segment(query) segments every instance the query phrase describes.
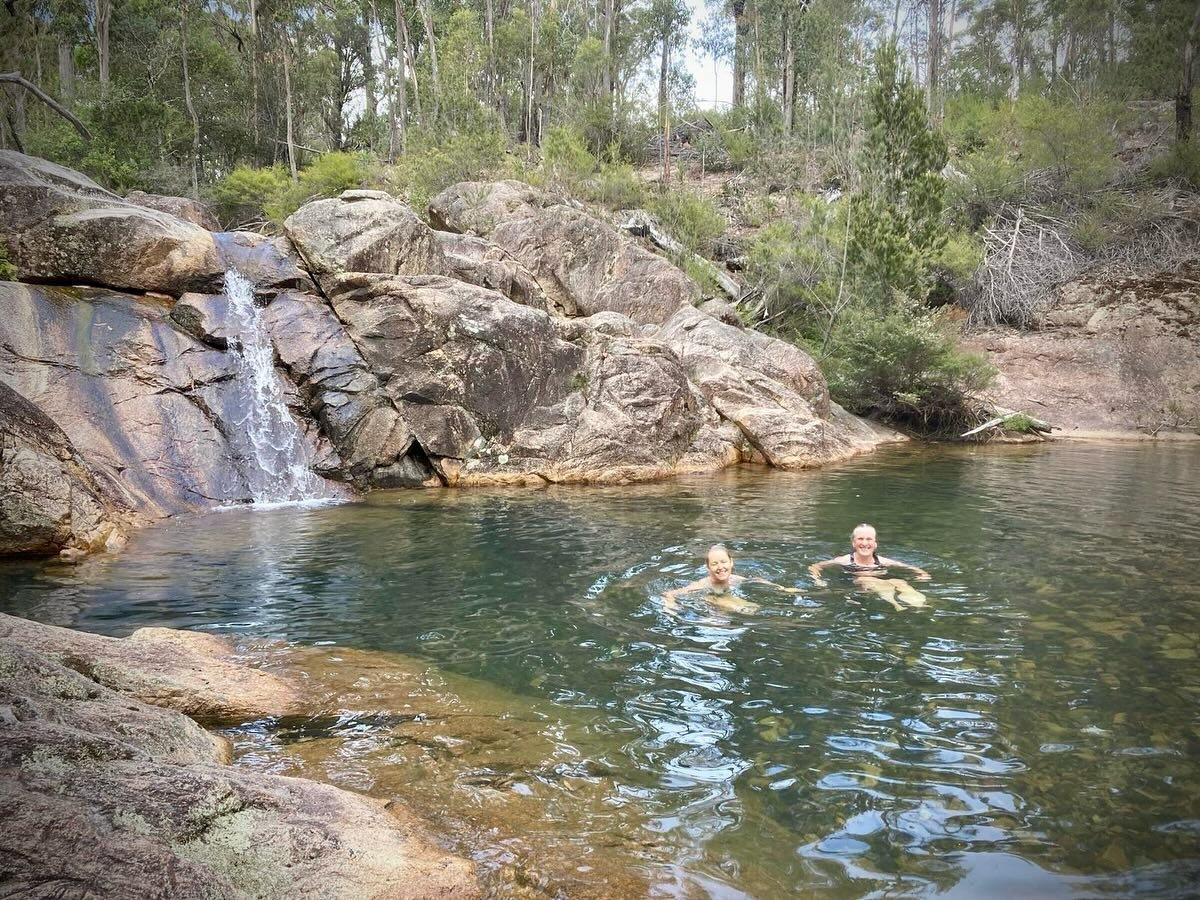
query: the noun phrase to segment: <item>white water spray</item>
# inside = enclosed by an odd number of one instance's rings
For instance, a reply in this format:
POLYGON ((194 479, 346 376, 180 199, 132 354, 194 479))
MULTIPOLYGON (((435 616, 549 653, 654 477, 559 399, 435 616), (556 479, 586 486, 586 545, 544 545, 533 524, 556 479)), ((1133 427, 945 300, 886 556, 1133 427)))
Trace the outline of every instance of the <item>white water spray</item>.
POLYGON ((286 405, 281 379, 275 371, 273 350, 254 299, 253 285, 236 270, 228 270, 223 283, 228 301, 228 347, 236 361, 237 374, 230 439, 241 462, 240 467, 255 504, 292 502, 330 498, 337 496, 325 481, 311 471, 311 451, 286 405))

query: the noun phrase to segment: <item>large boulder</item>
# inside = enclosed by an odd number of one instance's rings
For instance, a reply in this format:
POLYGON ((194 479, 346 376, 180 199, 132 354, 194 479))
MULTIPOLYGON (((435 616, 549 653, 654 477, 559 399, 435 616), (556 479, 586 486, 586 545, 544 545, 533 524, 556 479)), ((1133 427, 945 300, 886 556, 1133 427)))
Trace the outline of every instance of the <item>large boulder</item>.
POLYGON ((88 551, 116 545, 123 539, 121 525, 130 521, 129 512, 107 497, 62 429, 32 403, 0 381, 0 556, 18 554, 51 554, 66 550, 88 551))
POLYGON ((662 476, 683 467, 718 468, 737 456, 736 450, 714 437, 720 423, 688 383, 676 357, 657 340, 633 336, 633 322, 624 334, 607 334, 582 322, 569 322, 512 302, 500 294, 449 279, 429 276, 387 277, 359 274, 340 277, 331 298, 339 320, 412 429, 416 441, 446 482, 523 481, 615 481, 662 476))
POLYGON ((683 306, 699 301, 701 291, 681 270, 582 210, 514 181, 492 183, 460 183, 439 194, 430 203, 430 219, 436 229, 480 236, 503 248, 532 273, 548 297, 566 314, 588 316, 601 311, 617 312, 641 324, 661 324, 683 306))
POLYGON ((314 277, 328 290, 327 279, 344 272, 364 272, 388 274, 411 274, 442 273, 447 269, 443 255, 430 230, 409 207, 384 192, 367 190, 344 191, 338 198, 313 201, 302 206, 285 221, 284 228, 314 277))
POLYGON ((218 284, 224 272, 210 231, 165 212, 125 201, 79 174, 43 160, 0 149, 0 231, 6 234, 8 253, 22 280, 100 285, 113 288, 178 294, 186 290, 201 290, 218 284))
POLYGON ((125 198, 128 202, 167 213, 175 217, 214 232, 219 230, 220 224, 213 212, 202 202, 189 198, 165 195, 136 190, 127 194, 125 198))
POLYGON ((762 334, 725 324, 694 308, 684 306, 655 332, 678 355, 690 379, 724 419, 734 423, 763 460, 774 466, 789 468, 814 466, 869 450, 882 440, 904 440, 901 435, 882 429, 865 429, 845 414, 834 417, 825 381, 812 358, 791 344, 762 334))
MULTIPOLYGON (((99 682, 84 659, 68 651, 49 655, 31 647, 25 638, 42 628, 29 622, 19 633, 0 630, 0 804, 7 812, 0 834, 0 880, 9 891, 32 897, 80 893, 63 885, 86 885, 82 893, 113 898, 168 897, 475 897, 480 892, 472 864, 438 849, 420 823, 403 811, 327 785, 229 768, 229 743, 206 733, 182 713, 157 707, 99 682)), ((72 637, 95 637, 74 634, 54 639, 69 648, 72 637)))

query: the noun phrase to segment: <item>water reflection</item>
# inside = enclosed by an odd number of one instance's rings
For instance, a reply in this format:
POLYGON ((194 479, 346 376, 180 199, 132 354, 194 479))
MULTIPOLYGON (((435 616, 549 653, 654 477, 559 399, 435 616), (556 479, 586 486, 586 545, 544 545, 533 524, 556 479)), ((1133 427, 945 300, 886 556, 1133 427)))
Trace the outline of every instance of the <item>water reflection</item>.
POLYGON ((326 711, 300 722, 258 723, 237 733, 243 764, 318 774, 384 797, 397 793, 464 826, 467 841, 498 874, 511 860, 538 860, 536 883, 575 896, 614 896, 609 879, 627 873, 632 894, 739 896, 1188 896, 1200 859, 1200 665, 1200 602, 1191 572, 1200 544, 1200 451, 1195 447, 1054 447, 899 451, 820 472, 745 471, 634 488, 395 494, 330 509, 231 512, 174 523, 140 534, 124 555, 70 569, 10 568, 0 609, 113 633, 159 624, 283 638, 301 648, 327 645, 358 667, 343 679, 327 659, 315 675, 342 685, 326 711), (928 607, 898 613, 841 579, 813 589, 804 567, 846 551, 849 529, 865 518, 879 526, 882 551, 929 570, 928 607), (741 573, 805 589, 797 598, 757 584, 743 588, 760 611, 747 616, 688 602, 678 617, 662 615, 660 593, 698 577, 703 550, 718 539, 729 542, 741 573), (443 697, 447 688, 473 715, 441 718, 403 711, 403 690, 443 697), (424 671, 365 690, 400 665, 392 653, 418 660, 424 671))

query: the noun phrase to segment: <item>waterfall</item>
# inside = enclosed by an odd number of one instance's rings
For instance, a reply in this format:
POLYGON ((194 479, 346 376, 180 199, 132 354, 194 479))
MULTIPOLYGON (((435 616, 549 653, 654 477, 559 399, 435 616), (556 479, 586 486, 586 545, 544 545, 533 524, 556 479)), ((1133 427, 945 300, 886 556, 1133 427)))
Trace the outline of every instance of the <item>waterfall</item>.
POLYGON ((273 350, 254 299, 253 284, 232 268, 225 274, 224 287, 228 303, 227 334, 229 349, 236 362, 237 375, 228 433, 254 503, 276 503, 331 498, 339 495, 327 482, 311 471, 311 450, 286 405, 281 379, 275 370, 273 350))

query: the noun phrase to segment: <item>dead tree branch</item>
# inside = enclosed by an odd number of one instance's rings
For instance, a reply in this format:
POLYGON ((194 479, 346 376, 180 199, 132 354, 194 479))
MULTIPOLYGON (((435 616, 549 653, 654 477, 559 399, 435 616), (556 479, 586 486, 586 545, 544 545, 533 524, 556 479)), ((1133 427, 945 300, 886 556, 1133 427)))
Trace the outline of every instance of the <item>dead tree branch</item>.
POLYGON ((0 82, 4 82, 16 84, 28 91, 56 112, 68 120, 82 136, 90 140, 92 136, 86 127, 76 116, 34 84, 21 76, 19 72, 12 72, 8 73, 0 73, 0 82))

